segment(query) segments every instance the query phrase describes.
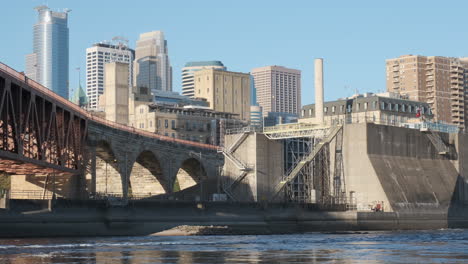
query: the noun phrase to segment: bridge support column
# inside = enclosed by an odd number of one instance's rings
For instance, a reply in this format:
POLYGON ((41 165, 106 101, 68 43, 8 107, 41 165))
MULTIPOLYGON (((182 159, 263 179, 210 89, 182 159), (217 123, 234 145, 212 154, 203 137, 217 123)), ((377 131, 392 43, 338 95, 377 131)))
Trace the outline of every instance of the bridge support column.
POLYGON ((85 178, 86 189, 88 190, 88 195, 90 195, 94 196, 96 193, 96 183, 97 185, 96 176, 96 150, 95 148, 91 148, 90 150, 89 169, 86 171, 85 178))
POLYGON ((174 192, 174 187, 175 181, 177 177, 178 168, 176 168, 175 162, 172 160, 166 158, 164 159, 163 160, 163 174, 166 179, 168 192, 166 192, 170 194, 174 192))

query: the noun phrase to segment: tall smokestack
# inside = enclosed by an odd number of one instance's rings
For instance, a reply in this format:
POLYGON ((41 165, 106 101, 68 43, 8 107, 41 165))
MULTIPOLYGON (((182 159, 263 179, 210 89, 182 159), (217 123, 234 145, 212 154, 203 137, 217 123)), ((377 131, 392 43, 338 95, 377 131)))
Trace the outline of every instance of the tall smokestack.
POLYGON ((323 60, 322 58, 318 58, 316 59, 315 60, 315 117, 317 124, 323 124, 324 122, 324 105, 323 107, 324 101, 324 89, 323 82, 324 84, 323 77, 323 60))

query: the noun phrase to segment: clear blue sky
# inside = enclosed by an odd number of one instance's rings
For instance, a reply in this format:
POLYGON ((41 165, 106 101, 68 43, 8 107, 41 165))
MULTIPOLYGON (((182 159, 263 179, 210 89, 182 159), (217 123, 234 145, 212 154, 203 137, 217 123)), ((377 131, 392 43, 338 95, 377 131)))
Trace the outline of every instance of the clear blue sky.
POLYGON ((78 82, 76 67, 82 67, 82 83, 84 87, 85 49, 94 43, 117 36, 126 36, 133 48, 140 33, 156 30, 165 31, 174 77, 174 91, 180 91, 181 83, 180 72, 185 62, 197 60, 220 60, 232 71, 249 72, 252 68, 269 65, 279 65, 302 70, 302 104, 313 103, 313 59, 317 57, 325 58, 325 99, 330 100, 353 94, 355 90, 361 92, 376 92, 385 90, 385 60, 405 54, 437 55, 459 57, 468 56, 468 34, 467 19, 468 1, 314 1, 237 0, 233 1, 211 0, 207 1, 145 0, 126 1, 88 0, 24 0, 2 2, 0 50, 0 60, 20 71, 24 70, 24 55, 32 51, 32 27, 38 17, 33 7, 47 3, 51 9, 72 8, 69 19, 70 39, 70 75, 71 87, 76 87, 78 82))

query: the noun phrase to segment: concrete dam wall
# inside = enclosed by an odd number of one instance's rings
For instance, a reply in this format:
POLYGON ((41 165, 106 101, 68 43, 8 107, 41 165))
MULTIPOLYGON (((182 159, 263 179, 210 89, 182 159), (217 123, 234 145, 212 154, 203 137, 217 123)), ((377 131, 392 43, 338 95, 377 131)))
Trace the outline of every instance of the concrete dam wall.
POLYGON ((440 138, 450 149, 449 153, 442 155, 430 140, 427 134, 432 132, 422 132, 418 130, 403 128, 370 124, 352 124, 345 127, 346 143, 345 167, 349 191, 356 191, 357 207, 365 210, 366 204, 371 204, 377 201, 383 201, 386 211, 392 211, 404 213, 413 213, 430 212, 447 213, 450 207, 462 205, 468 201, 463 194, 466 187, 466 171, 460 166, 465 163, 460 159, 465 157, 466 147, 466 134, 439 134, 440 138))

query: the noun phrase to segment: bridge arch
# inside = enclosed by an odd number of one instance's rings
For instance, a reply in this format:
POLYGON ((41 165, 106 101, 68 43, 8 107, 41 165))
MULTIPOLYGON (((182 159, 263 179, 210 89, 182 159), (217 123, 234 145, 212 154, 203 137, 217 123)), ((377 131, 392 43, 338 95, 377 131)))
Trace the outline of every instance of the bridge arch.
POLYGON ((130 175, 129 180, 129 188, 128 192, 129 196, 138 197, 152 196, 162 194, 168 193, 169 191, 168 185, 166 180, 164 176, 163 170, 161 164, 159 160, 153 152, 149 150, 144 150, 138 155, 133 164, 130 175))
POLYGON ((202 163, 197 159, 192 157, 183 161, 180 166, 175 177, 173 185, 173 192, 181 191, 192 187, 200 183, 208 178, 206 171, 202 163))
POLYGON ((121 196, 123 195, 122 180, 122 176, 119 169, 119 164, 115 154, 111 146, 106 140, 101 140, 97 142, 95 149, 96 153, 95 157, 96 161, 96 193, 99 195, 112 195, 121 196))

